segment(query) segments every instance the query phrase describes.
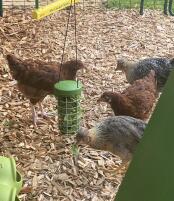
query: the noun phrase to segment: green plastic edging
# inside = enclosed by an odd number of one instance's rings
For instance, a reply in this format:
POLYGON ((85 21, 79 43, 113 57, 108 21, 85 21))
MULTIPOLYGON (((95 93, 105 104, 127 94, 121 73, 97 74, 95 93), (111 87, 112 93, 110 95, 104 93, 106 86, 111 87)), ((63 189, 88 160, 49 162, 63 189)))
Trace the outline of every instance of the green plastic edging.
POLYGON ((17 195, 16 190, 17 189, 9 187, 9 185, 0 185, 0 200, 5 201, 15 201, 16 197, 16 193, 17 195))
POLYGON ((0 201, 15 201, 16 199, 16 197, 20 191, 22 187, 22 178, 19 172, 17 172, 16 168, 16 164, 14 159, 12 157, 10 158, 5 157, 1 156, 0 157, 0 201))

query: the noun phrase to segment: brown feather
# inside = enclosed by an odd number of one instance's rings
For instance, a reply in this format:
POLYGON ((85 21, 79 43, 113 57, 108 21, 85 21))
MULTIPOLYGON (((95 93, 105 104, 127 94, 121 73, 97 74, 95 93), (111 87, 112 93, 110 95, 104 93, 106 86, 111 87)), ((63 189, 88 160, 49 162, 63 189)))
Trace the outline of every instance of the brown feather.
POLYGON ((105 92, 103 94, 100 99, 102 101, 110 103, 111 107, 116 115, 126 115, 130 116, 144 120, 148 118, 149 116, 157 96, 157 89, 155 76, 155 72, 151 71, 148 76, 147 76, 143 79, 138 80, 136 81, 130 86, 121 93, 105 92))
POLYGON ((30 60, 32 59, 23 60, 18 58, 13 55, 7 55, 7 59, 11 73, 14 79, 18 80, 18 86, 20 91, 28 98, 29 98, 32 103, 35 104, 38 102, 43 100, 46 95, 55 93, 54 92, 54 84, 60 80, 74 80, 76 77, 77 70, 84 68, 84 66, 82 62, 73 60, 69 61, 65 63, 61 67, 60 63, 56 62, 46 62, 38 60, 30 60))

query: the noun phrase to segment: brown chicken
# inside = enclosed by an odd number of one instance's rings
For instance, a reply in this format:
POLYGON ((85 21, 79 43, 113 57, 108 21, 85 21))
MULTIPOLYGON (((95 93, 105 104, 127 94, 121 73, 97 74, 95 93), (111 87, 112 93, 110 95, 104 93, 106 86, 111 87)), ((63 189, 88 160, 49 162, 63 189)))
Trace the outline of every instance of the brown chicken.
POLYGON ((45 62, 38 60, 33 60, 29 59, 25 60, 20 59, 13 55, 7 55, 7 59, 8 63, 12 76, 15 80, 17 80, 19 90, 29 99, 31 104, 33 121, 36 126, 37 120, 37 116, 36 111, 34 106, 38 103, 41 110, 43 116, 45 115, 41 103, 46 96, 54 93, 54 84, 60 80, 73 80, 76 78, 76 74, 79 69, 83 69, 84 67, 83 63, 80 61, 71 60, 64 63, 61 69, 61 64, 57 62, 45 62))
POLYGON ((119 156, 122 160, 123 161, 123 165, 131 160, 133 154, 138 144, 143 136, 144 131, 147 125, 144 121, 132 117, 126 116, 116 116, 112 117, 109 117, 98 123, 93 128, 89 129, 84 128, 80 128, 78 132, 77 133, 76 138, 77 144, 86 144, 95 149, 108 151, 114 154, 119 156))
POLYGON ((155 77, 155 73, 152 69, 149 74, 143 79, 137 80, 130 86, 121 93, 108 92, 104 92, 100 98, 99 101, 101 101, 109 103, 115 114, 116 115, 125 115, 130 116, 144 120, 146 120, 149 116, 157 96, 157 85, 155 77))

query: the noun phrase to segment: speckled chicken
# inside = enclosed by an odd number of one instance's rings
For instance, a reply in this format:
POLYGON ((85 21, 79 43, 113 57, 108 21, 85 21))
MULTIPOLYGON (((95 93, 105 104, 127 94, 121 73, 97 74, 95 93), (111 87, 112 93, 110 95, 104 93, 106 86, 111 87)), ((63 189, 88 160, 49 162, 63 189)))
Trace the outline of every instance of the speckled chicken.
POLYGON ((114 112, 115 116, 122 115, 126 115, 130 116, 144 120, 148 119, 149 116, 154 104, 156 100, 157 94, 156 84, 155 73, 152 69, 149 74, 145 77, 142 79, 137 80, 131 85, 127 88, 121 93, 108 92, 104 92, 101 96, 98 101, 101 101, 109 103, 114 112))
POLYGON ((32 110, 33 121, 36 126, 37 120, 37 116, 34 105, 35 106, 38 102, 43 116, 45 115, 41 103, 46 96, 54 93, 54 84, 60 80, 72 80, 76 78, 76 74, 78 70, 84 68, 84 64, 80 61, 76 61, 74 60, 68 61, 63 64, 60 73, 60 63, 56 62, 45 62, 38 60, 34 60, 30 59, 24 60, 20 59, 13 55, 7 55, 7 59, 8 63, 12 76, 15 80, 17 80, 19 90, 25 95, 25 97, 29 99, 31 104, 32 110))
POLYGON ((132 117, 126 116, 112 116, 114 117, 109 117, 99 123, 94 127, 88 130, 89 129, 84 128, 80 128, 76 136, 76 140, 78 144, 86 144, 95 149, 108 151, 114 154, 119 156, 122 159, 123 163, 127 163, 131 159, 134 152, 138 143, 139 143, 142 137, 147 124, 143 121, 132 117))
POLYGON ((136 80, 140 79, 147 75, 150 71, 150 70, 154 70, 156 75, 157 81, 157 88, 160 92, 161 91, 165 84, 172 69, 173 71, 174 67, 174 59, 160 58, 146 58, 148 59, 141 60, 138 62, 134 62, 128 61, 125 59, 119 59, 117 62, 117 69, 115 70, 122 70, 125 74, 128 82, 131 84, 136 80))

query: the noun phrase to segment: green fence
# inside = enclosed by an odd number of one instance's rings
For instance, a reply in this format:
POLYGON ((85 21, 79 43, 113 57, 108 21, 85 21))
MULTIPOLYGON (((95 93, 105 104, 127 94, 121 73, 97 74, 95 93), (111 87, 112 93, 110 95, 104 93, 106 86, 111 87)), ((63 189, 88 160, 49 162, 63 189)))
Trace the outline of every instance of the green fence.
POLYGON ((3 4, 2 0, 0 0, 0 16, 3 16, 3 4))
MULTIPOLYGON (((140 10, 140 14, 143 14, 143 10, 146 9, 158 9, 162 10, 165 14, 169 14, 173 16, 172 6, 173 0, 81 0, 80 4, 78 5, 82 8, 88 8, 92 7, 98 9, 112 9, 116 10, 121 9, 136 9, 140 10)), ((0 16, 4 15, 3 14, 3 9, 9 9, 12 11, 15 9, 25 10, 30 8, 31 9, 46 5, 55 1, 57 0, 0 0, 0 16)))
POLYGON ((169 14, 173 16, 172 6, 173 2, 173 0, 139 0, 108 0, 104 2, 104 6, 110 9, 134 9, 132 8, 140 9, 140 14, 143 14, 143 10, 146 9, 156 9, 163 10, 164 12, 164 14, 169 14))
MULTIPOLYGON (((141 1, 139 0, 109 0, 106 2, 106 6, 109 8, 117 8, 121 9, 126 8, 140 8, 141 1)), ((144 6, 145 8, 156 9, 163 9, 164 4, 164 0, 144 0, 144 6)))

